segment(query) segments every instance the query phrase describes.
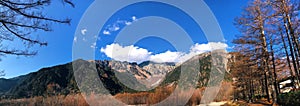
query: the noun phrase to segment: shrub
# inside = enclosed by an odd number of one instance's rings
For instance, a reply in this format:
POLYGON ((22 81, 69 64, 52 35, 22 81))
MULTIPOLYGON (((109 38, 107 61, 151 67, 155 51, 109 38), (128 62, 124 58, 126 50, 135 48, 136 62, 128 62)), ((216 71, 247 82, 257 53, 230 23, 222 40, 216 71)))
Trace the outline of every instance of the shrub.
POLYGON ((277 101, 278 99, 278 104, 285 106, 300 106, 300 91, 294 91, 296 92, 292 92, 281 94, 279 95, 277 101))

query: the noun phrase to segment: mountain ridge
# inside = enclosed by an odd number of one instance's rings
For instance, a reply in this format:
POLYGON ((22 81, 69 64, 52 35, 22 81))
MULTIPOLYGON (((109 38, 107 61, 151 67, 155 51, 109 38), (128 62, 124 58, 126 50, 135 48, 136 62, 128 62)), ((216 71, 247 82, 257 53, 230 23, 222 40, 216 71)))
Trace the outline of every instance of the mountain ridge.
MULTIPOLYGON (((65 64, 63 64, 54 66, 40 69, 36 72, 28 73, 30 74, 23 75, 23 79, 9 89, 8 91, 6 87, 6 92, 2 92, 6 98, 8 97, 13 98, 17 98, 37 96, 53 95, 53 91, 59 94, 66 95, 72 93, 78 93, 80 92, 78 88, 77 83, 74 77, 74 73, 72 69, 72 63, 78 63, 84 67, 89 67, 94 66, 90 64, 95 63, 99 78, 103 83, 106 89, 108 89, 110 94, 115 94, 123 92, 137 92, 135 89, 129 88, 125 85, 120 82, 116 75, 123 75, 121 71, 115 70, 108 64, 113 62, 105 60, 103 61, 96 60, 94 61, 88 61, 79 59, 65 64)), ((171 70, 166 70, 169 72, 162 73, 166 76, 161 82, 160 78, 156 78, 150 85, 156 85, 160 83, 163 85, 167 85, 176 80, 179 72, 177 71, 180 66, 176 66, 170 63, 163 63, 169 65, 170 65, 171 70), (178 74, 171 74, 176 73, 178 74)), ((139 64, 129 63, 124 65, 126 69, 128 64, 131 67, 128 69, 132 69, 131 65, 132 66, 137 67, 141 66, 144 67, 150 64, 154 66, 156 65, 159 66, 163 64, 159 63, 156 63, 146 60, 147 64, 143 63, 139 64)), ((208 59, 206 60, 200 60, 204 57, 211 55, 210 51, 209 53, 200 54, 190 59, 191 60, 201 61, 204 63, 208 63, 208 59)), ((132 84, 137 83, 141 83, 137 77, 132 77, 130 80, 132 84)), ((137 71, 135 70, 127 70, 127 73, 131 74, 137 74, 133 71, 137 71)), ((202 83, 197 85, 204 86, 206 76, 204 79, 201 79, 202 83)), ((89 86, 85 88, 92 91, 94 91, 93 87, 89 86)), ((88 81, 95 81, 95 79, 91 79, 88 77, 85 79, 88 81)), ((204 73, 208 73, 208 71, 203 71, 202 75, 209 75, 204 73)), ((88 69, 84 69, 84 71, 92 71, 88 69)), ((146 77, 142 80, 148 81, 146 77)), ((102 91, 99 88, 98 91, 102 91)), ((144 86, 147 87, 147 85, 144 86)))
MULTIPOLYGON (((103 68, 104 71, 98 72, 101 74, 104 74, 99 76, 105 81, 105 77, 109 77, 110 74, 115 78, 115 74, 111 73, 108 73, 113 70, 109 68, 109 64, 113 62, 112 61, 102 60, 96 60, 92 61, 80 59, 75 60, 75 61, 63 64, 42 68, 35 72, 33 72, 15 77, 6 79, 7 78, 1 78, 0 81, 0 93, 2 96, 9 97, 25 97, 38 96, 42 96, 46 93, 47 89, 47 87, 51 85, 52 84, 57 84, 58 85, 60 89, 58 91, 62 94, 67 94, 73 92, 79 92, 77 86, 75 79, 73 75, 72 68, 72 63, 80 62, 90 64, 94 62, 96 62, 97 66, 97 68, 103 68), (31 91, 29 90, 33 90, 33 92, 28 92, 26 91, 31 91), (10 83, 10 86, 5 86, 9 84, 6 83, 10 83), (34 86, 34 85, 38 85, 39 86, 34 86)), ((110 88, 114 88, 111 93, 115 93, 120 92, 124 89, 127 89, 127 91, 134 91, 127 88, 125 88, 123 84, 123 86, 118 86, 121 85, 119 81, 116 81, 116 78, 112 79, 110 79, 103 82, 112 82, 106 85, 110 88), (114 85, 113 87, 109 87, 110 84, 110 86, 114 85), (114 83, 119 83, 117 84, 112 84, 114 83), (120 91, 118 90, 116 89, 120 89, 120 91)), ((127 62, 129 63, 125 65, 138 66, 138 64, 131 63, 127 62)), ((101 70, 103 69, 98 69, 101 70)))

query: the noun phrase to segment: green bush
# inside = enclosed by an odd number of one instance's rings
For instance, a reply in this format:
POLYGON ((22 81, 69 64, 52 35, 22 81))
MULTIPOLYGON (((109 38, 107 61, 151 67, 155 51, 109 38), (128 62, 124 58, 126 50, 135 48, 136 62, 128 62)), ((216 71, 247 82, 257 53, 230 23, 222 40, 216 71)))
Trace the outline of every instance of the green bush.
POLYGON ((256 95, 258 94, 254 95, 256 100, 257 99, 267 98, 267 95, 256 95))
POLYGON ((278 104, 282 105, 283 106, 300 106, 300 91, 294 91, 296 92, 292 92, 281 94, 279 95, 277 101, 278 99, 278 104))

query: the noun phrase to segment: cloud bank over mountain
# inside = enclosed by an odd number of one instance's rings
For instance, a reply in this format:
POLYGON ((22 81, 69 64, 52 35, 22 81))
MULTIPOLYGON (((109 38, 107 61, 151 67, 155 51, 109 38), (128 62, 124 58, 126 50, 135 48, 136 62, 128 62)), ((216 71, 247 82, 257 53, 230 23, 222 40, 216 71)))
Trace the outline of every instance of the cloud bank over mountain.
POLYGON ((176 62, 176 63, 180 62, 180 63, 185 61, 198 54, 214 50, 223 49, 227 49, 228 45, 224 43, 218 42, 210 42, 206 44, 199 44, 197 43, 190 47, 190 49, 188 52, 172 51, 168 51, 156 54, 155 54, 148 50, 147 49, 132 45, 127 46, 123 46, 117 43, 113 43, 104 47, 100 48, 100 52, 104 53, 106 56, 114 60, 120 61, 135 62, 140 63, 144 61, 152 61, 160 63, 165 62, 176 62))

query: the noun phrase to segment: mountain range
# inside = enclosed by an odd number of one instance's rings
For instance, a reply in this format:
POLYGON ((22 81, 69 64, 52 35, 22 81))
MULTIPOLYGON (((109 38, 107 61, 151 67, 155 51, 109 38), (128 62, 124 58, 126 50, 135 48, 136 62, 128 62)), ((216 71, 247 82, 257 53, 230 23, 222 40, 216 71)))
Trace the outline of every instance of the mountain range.
MULTIPOLYGON (((172 85, 174 86, 180 82, 185 84, 187 84, 183 86, 194 86, 201 87, 205 86, 208 82, 209 77, 211 70, 215 70, 215 68, 211 68, 211 64, 217 64, 212 62, 227 62, 228 57, 224 60, 221 56, 224 52, 217 51, 219 52, 209 52, 197 55, 192 58, 181 64, 170 63, 158 63, 150 61, 146 61, 139 64, 135 63, 123 62, 113 60, 107 61, 102 61, 98 60, 88 61, 80 59, 69 63, 64 64, 51 67, 43 68, 35 72, 9 79, 0 78, 0 95, 2 95, 2 98, 26 98, 36 96, 43 96, 60 94, 63 95, 67 95, 73 93, 81 93, 77 85, 79 83, 84 84, 95 81, 99 79, 103 82, 103 86, 108 89, 109 93, 113 95, 124 92, 130 92, 128 93, 138 92, 136 88, 132 88, 128 86, 135 86, 137 83, 143 86, 137 86, 143 89, 154 89, 158 86, 165 86, 172 85), (75 80, 74 73, 77 73, 73 69, 73 64, 80 68, 80 72, 79 77, 84 77, 85 80, 83 82, 79 82, 75 80), (92 70, 95 64, 97 71, 97 77, 89 77, 84 74, 92 70), (200 77, 196 79, 188 75, 199 75, 200 77), (212 61, 212 55, 216 56, 215 61, 212 61), (123 81, 127 81, 125 85, 123 81), (184 79, 181 81, 178 79, 184 79), (183 70, 185 74, 183 74, 183 70)), ((104 90, 93 86, 88 85, 83 88, 80 88, 88 91, 95 92, 101 92, 104 90)), ((226 66, 218 66, 218 70, 225 69, 226 66)), ((212 79, 218 79, 217 77, 212 79)))

